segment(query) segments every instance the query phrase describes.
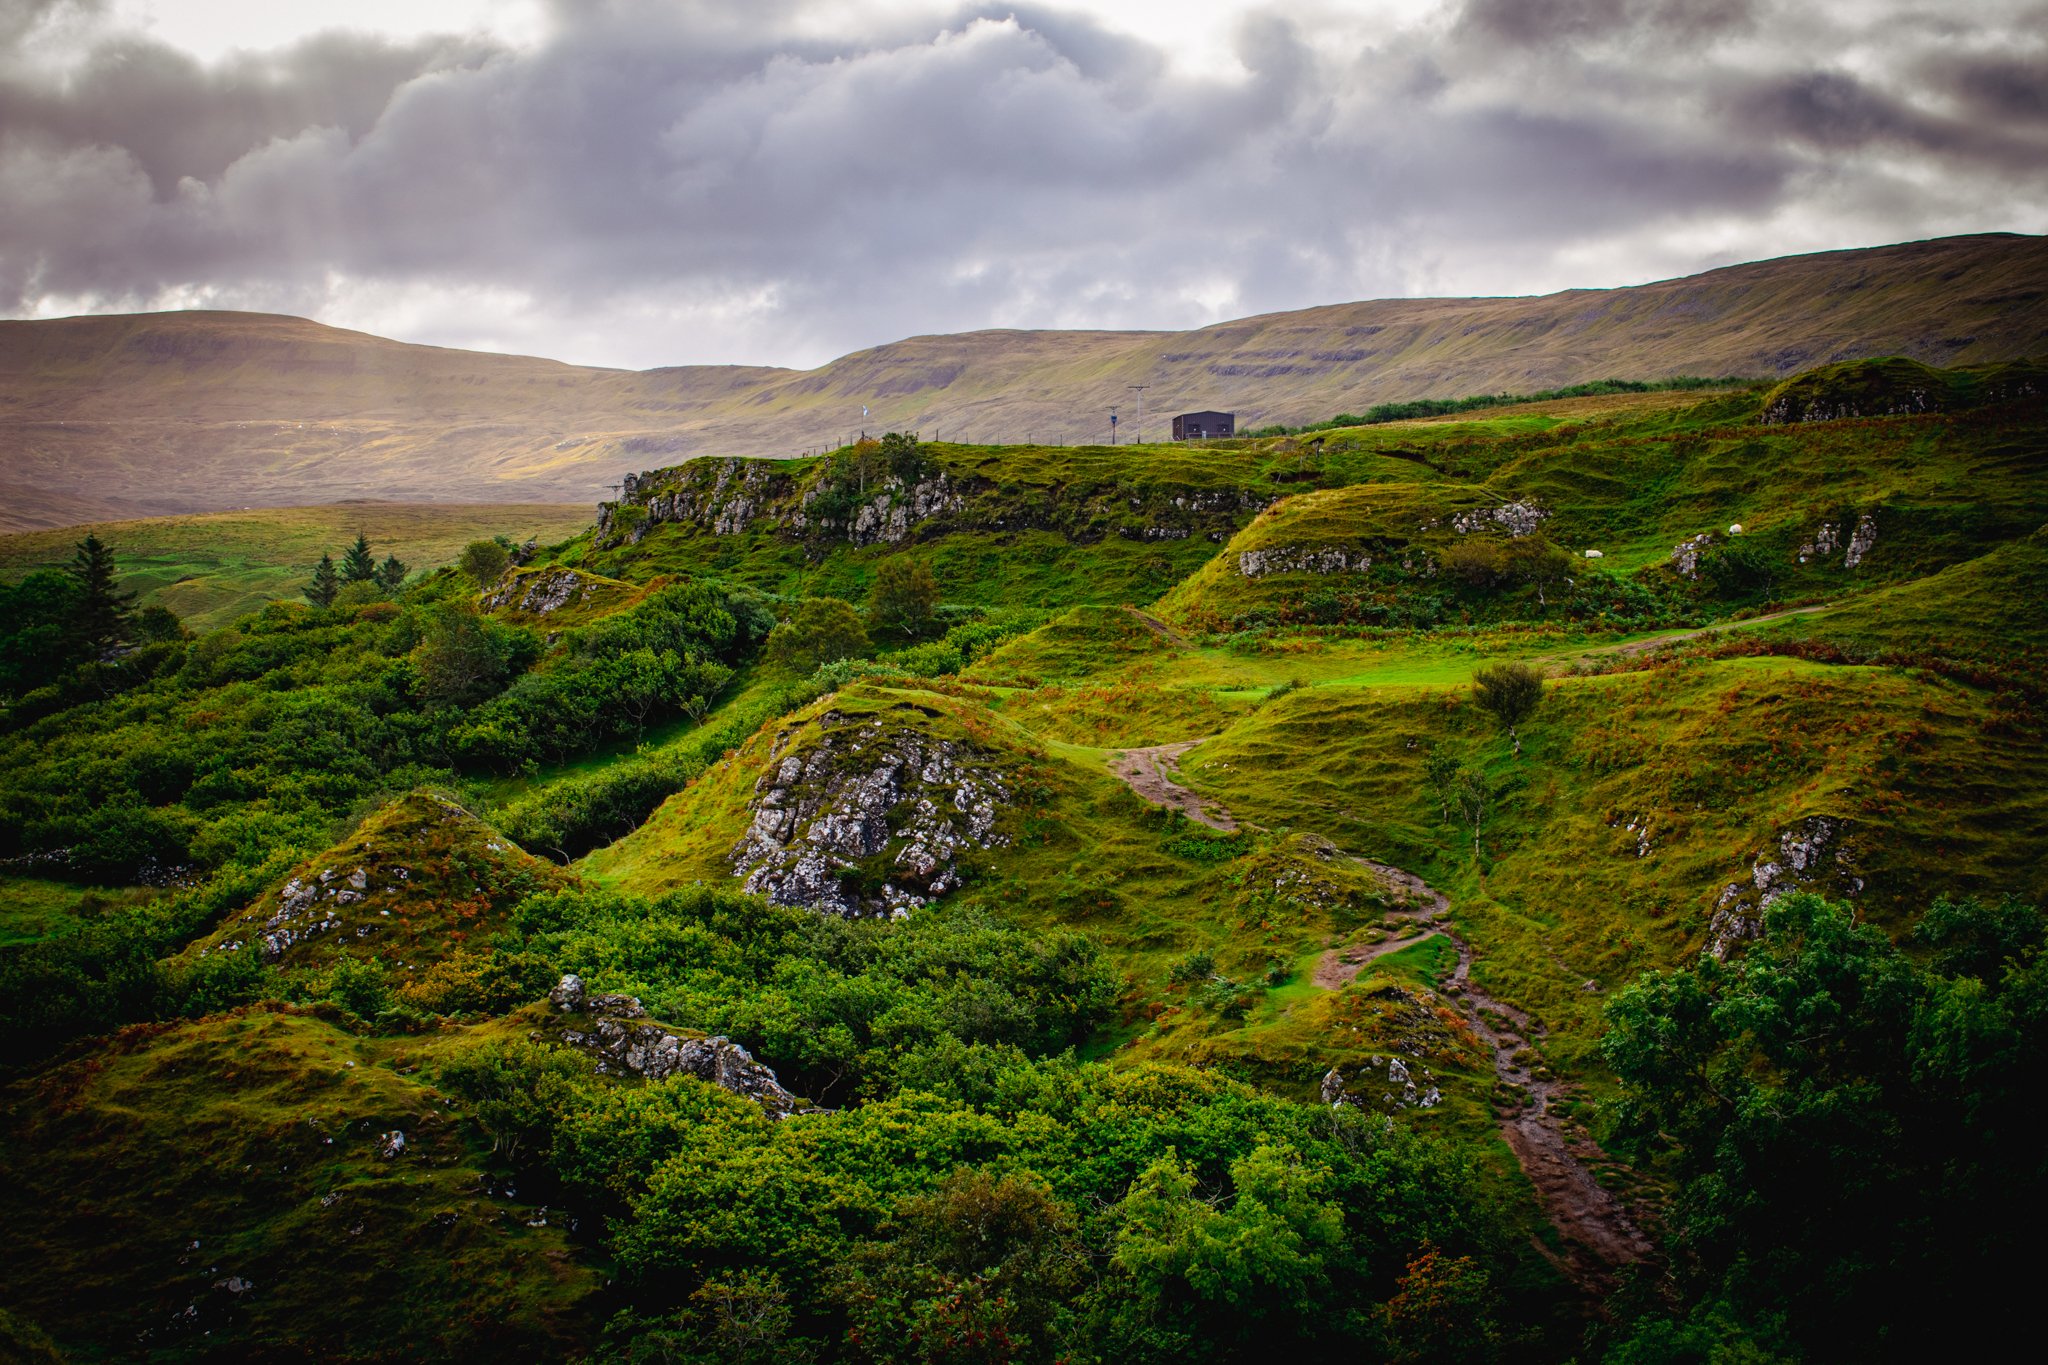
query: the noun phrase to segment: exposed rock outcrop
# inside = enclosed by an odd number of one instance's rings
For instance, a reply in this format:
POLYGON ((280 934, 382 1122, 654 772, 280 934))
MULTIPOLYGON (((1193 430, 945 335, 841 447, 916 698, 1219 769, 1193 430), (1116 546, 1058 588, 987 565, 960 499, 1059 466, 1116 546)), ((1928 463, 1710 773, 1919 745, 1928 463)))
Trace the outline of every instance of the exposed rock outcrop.
POLYGON ((1452 527, 1461 534, 1470 535, 1494 528, 1506 530, 1511 538, 1519 539, 1534 533, 1550 513, 1531 502, 1515 501, 1508 503, 1456 512, 1451 518, 1452 527))
MULTIPOLYGON (((735 875, 775 904, 806 906, 841 915, 887 914, 899 917, 958 886, 961 850, 987 848, 1008 842, 995 828, 997 812, 1009 796, 1008 784, 991 762, 965 745, 877 717, 853 718, 831 711, 817 718, 818 742, 778 759, 756 785, 751 827, 731 852, 735 875)), ((777 741, 776 754, 791 737, 777 741)))
POLYGON ((929 465, 909 479, 889 472, 855 481, 824 463, 741 459, 708 459, 622 477, 619 501, 600 504, 596 540, 601 547, 637 542, 659 525, 678 524, 721 536, 767 533, 812 544, 893 545, 938 532, 1055 530, 1078 542, 1092 543, 1112 534, 1141 541, 1172 541, 1201 536, 1218 543, 1228 539, 1266 500, 1246 490, 1165 485, 1134 496, 1122 482, 1001 490, 985 479, 951 473, 929 465))
POLYGON ((655 1080, 686 1074, 755 1101, 776 1118, 823 1111, 785 1090, 773 1070, 755 1060, 745 1048, 722 1036, 692 1037, 680 1035, 649 1019, 638 998, 625 995, 588 993, 580 976, 565 974, 548 998, 560 1010, 587 1018, 587 1027, 564 1028, 561 1040, 597 1058, 597 1070, 655 1080))
POLYGON ((1843 567, 1852 569, 1858 567, 1876 544, 1877 528, 1874 515, 1867 512, 1859 516, 1852 531, 1845 537, 1841 528, 1844 523, 1825 521, 1797 550, 1797 561, 1802 564, 1827 559, 1839 550, 1844 552, 1843 567))
POLYGON ((1237 568, 1242 576, 1254 579, 1278 573, 1305 573, 1322 575, 1368 571, 1374 560, 1366 551, 1354 551, 1332 546, 1278 546, 1243 551, 1238 555, 1237 568))
POLYGON ((1718 895, 1708 927, 1708 953, 1723 960, 1740 945, 1762 935, 1762 911, 1779 898, 1796 891, 1812 891, 1838 898, 1854 897, 1866 885, 1856 869, 1854 844, 1849 823, 1833 816, 1811 816, 1779 832, 1775 840, 1776 852, 1763 854, 1753 862, 1748 878, 1727 883, 1718 895))
POLYGON ((1705 551, 1715 543, 1716 538, 1713 532, 1703 532, 1679 543, 1669 554, 1675 570, 1680 576, 1690 579, 1698 577, 1700 560, 1705 551))
POLYGON ((546 615, 575 603, 587 602, 602 586, 598 581, 569 569, 554 569, 508 577, 482 597, 482 604, 489 609, 515 608, 520 611, 538 615, 546 615))

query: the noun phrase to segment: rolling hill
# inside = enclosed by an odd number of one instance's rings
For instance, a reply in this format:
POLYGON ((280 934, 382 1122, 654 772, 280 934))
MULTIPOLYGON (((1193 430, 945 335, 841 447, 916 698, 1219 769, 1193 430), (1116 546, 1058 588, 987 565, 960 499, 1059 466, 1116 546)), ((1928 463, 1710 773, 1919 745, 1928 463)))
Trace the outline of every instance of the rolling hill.
POLYGON ((928 438, 982 443, 1102 440, 1107 411, 1143 382, 1152 413, 1211 406, 1237 411, 1242 425, 1316 420, 1381 401, 1548 388, 1603 377, 1654 379, 1680 374, 1783 375, 1839 359, 1896 353, 1938 365, 1976 364, 2048 353, 2048 238, 1997 233, 1778 259, 1643 286, 1518 298, 1376 300, 1265 315, 1182 333, 1006 331, 916 337, 852 354, 810 371, 738 366, 689 366, 630 372, 406 344, 277 315, 201 312, 0 322, 0 444, 8 526, 55 525, 82 515, 174 513, 364 497, 493 502, 591 500, 620 473, 701 455, 791 455, 845 441, 868 406, 870 429, 917 429, 928 438))

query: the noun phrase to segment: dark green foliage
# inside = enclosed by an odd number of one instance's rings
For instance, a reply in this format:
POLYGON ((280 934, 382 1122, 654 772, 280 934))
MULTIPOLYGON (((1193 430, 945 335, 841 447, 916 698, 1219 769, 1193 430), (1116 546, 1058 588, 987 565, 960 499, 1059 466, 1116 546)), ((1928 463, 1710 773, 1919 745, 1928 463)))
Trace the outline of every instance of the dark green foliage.
POLYGON ((764 661, 793 674, 808 675, 821 665, 864 656, 872 649, 868 635, 852 605, 838 598, 814 598, 802 602, 788 620, 777 625, 768 639, 764 661))
POLYGON ((127 639, 132 623, 132 607, 136 594, 119 590, 113 552, 94 535, 89 534, 78 546, 68 571, 76 588, 70 624, 71 650, 74 656, 86 660, 98 659, 127 639))
POLYGON ((1766 551, 1751 543, 1732 541, 1701 557, 1700 568, 1704 579, 1718 597, 1731 601, 1744 601, 1767 595, 1779 578, 1779 571, 1766 551))
POLYGON ((1072 1331, 1072 1304, 1089 1280, 1089 1267, 1077 1220, 1039 1177, 965 1168, 941 1181, 930 1193, 910 1197, 897 1206, 873 1240, 858 1246, 835 1290, 849 1318, 847 1338, 875 1360, 1015 1361, 1052 1360, 1057 1344, 1072 1331))
POLYGON ((375 572, 374 581, 388 594, 396 593, 403 585, 409 571, 408 566, 394 555, 388 555, 375 572))
MULTIPOLYGON (((1920 934, 1934 955, 1926 967, 1844 907, 1795 893, 1765 911, 1765 934, 1742 958, 1648 976, 1613 999, 1605 1054, 1628 1088, 1628 1119, 1637 1131, 1667 1136, 1681 1187, 1677 1229, 1691 1269, 1695 1319, 1778 1325, 1809 1360, 1903 1359, 1994 1345, 2003 1313, 2029 1290, 2035 1236, 2048 1204, 2036 1114, 2048 1071, 2048 922, 2036 906, 1937 903, 1920 934)), ((1660 1358, 1637 1348, 1620 1359, 1660 1358)))
POLYGON ((543 667, 518 679, 507 691, 451 729, 450 742, 459 763, 508 768, 542 757, 561 759, 605 741, 640 734, 652 722, 679 714, 701 721, 734 675, 727 661, 743 662, 759 645, 769 614, 750 593, 730 594, 697 582, 666 586, 629 609, 567 634, 543 667))
MULTIPOLYGON (((1514 737, 1518 726, 1530 718, 1540 706, 1543 695, 1543 674, 1527 664, 1512 662, 1480 669, 1474 676, 1473 700, 1514 737)), ((1520 753, 1519 739, 1515 739, 1515 750, 1520 753)))
POLYGON ((345 552, 340 565, 340 576, 343 584, 374 582, 377 576, 377 568, 368 540, 361 533, 345 552))
POLYGON ((331 556, 323 554, 308 585, 303 591, 307 600, 317 607, 324 608, 331 606, 340 588, 340 579, 331 556))
POLYGON ((622 759, 594 774, 570 778, 541 789, 504 809, 499 818, 503 830, 529 850, 575 858, 636 828, 661 802, 681 789, 719 757, 745 741, 765 721, 809 703, 822 693, 819 685, 799 681, 728 709, 705 728, 657 752, 622 759))
POLYGON ((533 900, 516 917, 536 951, 600 989, 633 993, 657 1014, 730 1035, 777 1061, 793 1089, 830 1101, 883 1087, 898 1058, 949 1036, 968 1043, 1015 1046, 1040 1055, 1079 1042, 1105 1015, 1118 990, 1090 939, 1068 932, 1029 936, 966 911, 933 912, 902 924, 822 918, 811 910, 770 908, 726 888, 696 887, 652 899, 571 892, 533 900))
POLYGON ((868 606, 869 629, 879 636, 897 640, 916 640, 931 633, 940 596, 940 589, 928 564, 905 555, 882 560, 877 568, 868 606))
POLYGON ((56 682, 73 663, 72 624, 77 612, 78 586, 73 576, 55 571, 34 571, 15 583, 0 582, 0 696, 16 697, 56 682))
POLYGON ((507 547, 497 540, 480 540, 467 545, 458 561, 459 568, 479 587, 486 587, 498 580, 510 565, 510 553, 507 547))
POLYGON ((539 639, 531 630, 499 623, 459 604, 443 604, 434 610, 428 620, 424 638, 412 655, 413 673, 420 696, 434 704, 458 706, 472 704, 494 694, 539 653, 539 639))

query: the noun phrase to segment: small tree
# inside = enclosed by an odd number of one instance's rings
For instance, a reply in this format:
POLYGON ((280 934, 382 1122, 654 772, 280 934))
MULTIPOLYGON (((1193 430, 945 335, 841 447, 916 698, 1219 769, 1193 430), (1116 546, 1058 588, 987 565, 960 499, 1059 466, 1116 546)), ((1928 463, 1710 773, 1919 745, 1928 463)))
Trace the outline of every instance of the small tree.
POLYGON ((869 599, 868 624, 872 632, 904 639, 915 639, 930 632, 940 596, 939 588, 929 566, 921 561, 904 556, 883 560, 879 566, 869 599))
POLYGON ((1543 674, 1531 666, 1517 662, 1498 665, 1480 670, 1474 677, 1474 701, 1493 714, 1500 725, 1508 731, 1517 755, 1521 752, 1516 727, 1534 714, 1540 705, 1543 693, 1543 674))
POLYGON ((1442 819, 1449 821, 1451 814, 1451 805, 1456 793, 1459 778, 1464 772, 1462 765, 1447 750, 1433 746, 1424 755, 1424 771, 1426 783, 1439 802, 1442 819))
POLYGON ((393 555, 389 555, 375 571, 375 582, 388 594, 394 594, 402 587, 409 571, 408 566, 393 555))
POLYGON ((463 551, 459 560, 459 568, 481 588, 496 582, 505 572, 511 560, 507 547, 494 539, 471 542, 463 551))
POLYGON ((1483 774, 1473 770, 1460 767, 1456 773, 1454 793, 1460 812, 1471 831, 1475 859, 1481 855, 1481 840, 1484 822, 1491 808, 1493 793, 1483 774))
POLYGON ((99 658, 126 637, 132 623, 131 610, 136 594, 117 590, 115 561, 111 549, 90 533, 77 547, 68 571, 76 586, 78 596, 72 631, 78 654, 89 660, 99 658))
POLYGON ((766 657, 770 664, 803 676, 821 665, 867 654, 872 644, 851 604, 836 598, 815 598, 802 603, 788 621, 778 624, 767 638, 766 657))
POLYGON ((323 608, 331 606, 339 590, 340 579, 331 555, 324 554, 316 567, 311 581, 303 590, 304 595, 313 605, 323 608))
POLYGON ((376 578, 376 565, 366 538, 361 533, 345 553, 340 566, 340 575, 344 583, 370 582, 376 578))

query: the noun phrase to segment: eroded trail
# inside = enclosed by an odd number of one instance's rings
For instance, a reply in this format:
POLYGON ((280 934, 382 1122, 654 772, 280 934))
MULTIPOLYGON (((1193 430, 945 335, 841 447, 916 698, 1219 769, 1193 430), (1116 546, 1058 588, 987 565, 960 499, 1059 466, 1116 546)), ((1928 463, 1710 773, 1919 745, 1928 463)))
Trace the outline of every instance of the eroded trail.
MULTIPOLYGON (((1615 1269, 1654 1256, 1655 1248, 1621 1200, 1598 1182, 1589 1163, 1605 1157, 1589 1140, 1569 1137, 1553 1106, 1560 1083, 1537 1073, 1529 1039, 1535 1031, 1528 1014, 1490 995, 1471 981, 1472 947, 1448 922, 1449 897, 1409 872, 1373 860, 1353 857, 1398 893, 1404 905, 1390 913, 1447 938, 1457 949, 1457 964, 1443 992, 1460 1003, 1475 1037, 1489 1050, 1502 1093, 1495 1103, 1502 1136, 1534 1188, 1544 1211, 1565 1240, 1565 1255, 1553 1258, 1560 1270, 1590 1292, 1610 1289, 1615 1269)), ((1204 807, 1199 798, 1171 778, 1175 760, 1202 740, 1123 752, 1111 769, 1147 802, 1182 810, 1212 828, 1234 830, 1237 823, 1219 807, 1204 807)), ((1319 962, 1313 981, 1324 989, 1340 989, 1373 960, 1424 940, 1425 932, 1354 949, 1333 949, 1319 962)))
POLYGON ((1166 745, 1122 750, 1111 764, 1111 771, 1143 799, 1153 804, 1180 811, 1191 820, 1223 832, 1234 832, 1238 827, 1234 819, 1220 808, 1208 809, 1197 795, 1175 781, 1179 757, 1205 741, 1198 739, 1166 745))

